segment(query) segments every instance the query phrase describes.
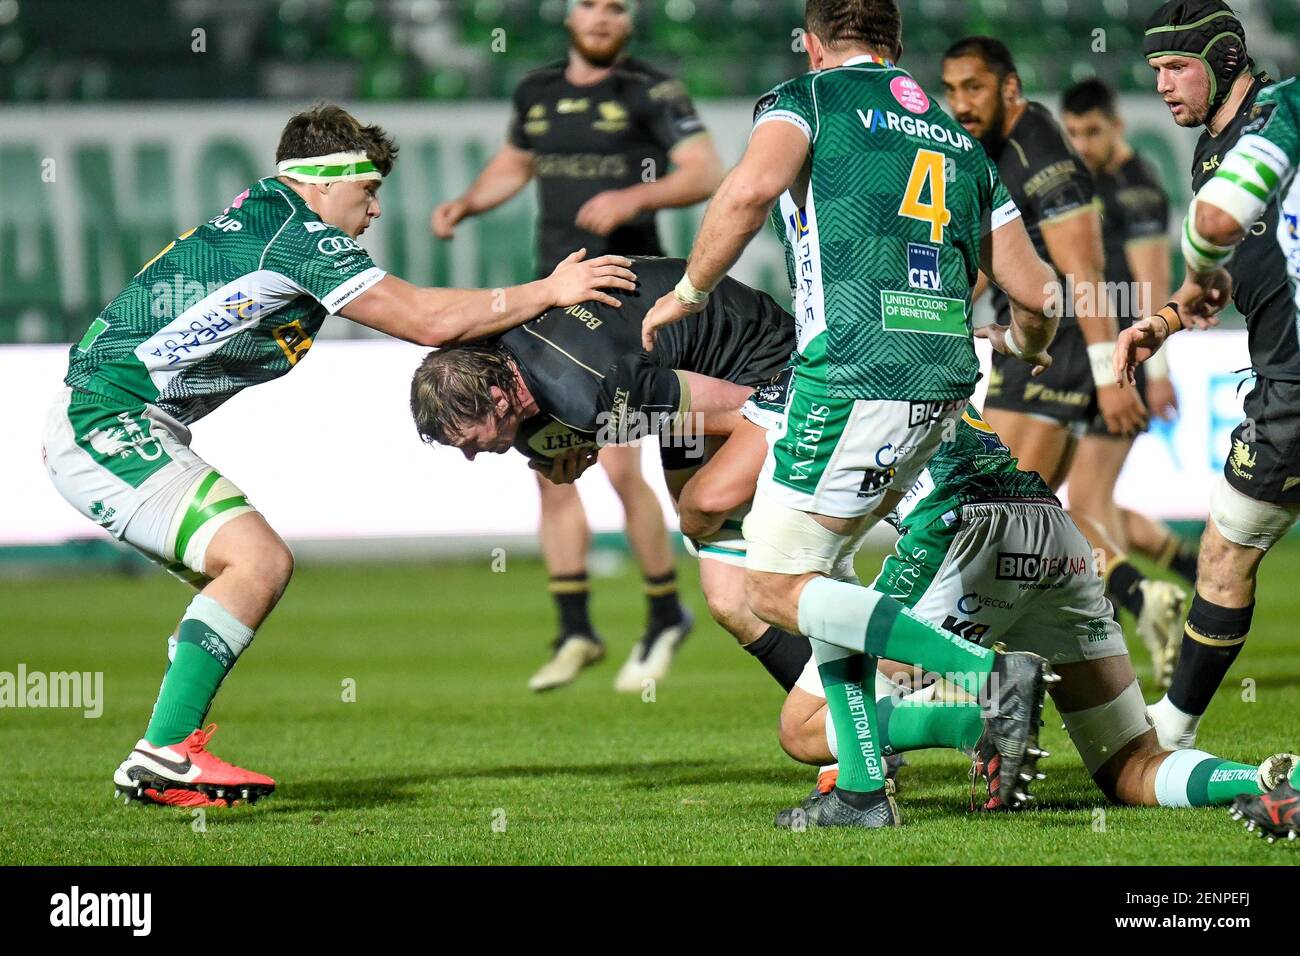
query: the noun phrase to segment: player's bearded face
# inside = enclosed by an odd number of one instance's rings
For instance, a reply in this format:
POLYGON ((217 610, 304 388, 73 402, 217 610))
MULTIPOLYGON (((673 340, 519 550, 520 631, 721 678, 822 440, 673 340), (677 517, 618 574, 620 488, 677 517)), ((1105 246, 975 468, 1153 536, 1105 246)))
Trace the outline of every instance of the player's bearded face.
POLYGON ((959 57, 943 61, 943 81, 948 106, 954 118, 970 134, 987 146, 1000 142, 1003 138, 1006 109, 1002 96, 1002 84, 980 57, 959 57))
POLYGON ((1194 58, 1179 56, 1154 57, 1148 61, 1155 73, 1157 91, 1169 109, 1174 120, 1180 127, 1193 127, 1201 125, 1208 119, 1209 107, 1209 76, 1205 63, 1194 58))
POLYGON ((632 30, 632 18, 626 7, 617 0, 586 0, 577 5, 566 21, 572 47, 581 57, 594 66, 603 67, 613 65, 627 44, 632 30))
POLYGON ((342 230, 354 239, 360 236, 381 213, 377 193, 379 182, 372 181, 340 181, 316 186, 310 205, 313 210, 326 222, 342 230))

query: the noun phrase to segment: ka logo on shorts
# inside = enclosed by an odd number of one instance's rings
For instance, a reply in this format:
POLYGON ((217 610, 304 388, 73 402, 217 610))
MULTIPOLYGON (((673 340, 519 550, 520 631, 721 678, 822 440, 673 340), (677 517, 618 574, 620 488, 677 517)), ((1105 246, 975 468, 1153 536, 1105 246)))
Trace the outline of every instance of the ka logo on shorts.
POLYGON ((897 469, 891 467, 878 470, 867 469, 862 484, 857 494, 858 498, 865 498, 877 493, 889 486, 895 475, 897 469))

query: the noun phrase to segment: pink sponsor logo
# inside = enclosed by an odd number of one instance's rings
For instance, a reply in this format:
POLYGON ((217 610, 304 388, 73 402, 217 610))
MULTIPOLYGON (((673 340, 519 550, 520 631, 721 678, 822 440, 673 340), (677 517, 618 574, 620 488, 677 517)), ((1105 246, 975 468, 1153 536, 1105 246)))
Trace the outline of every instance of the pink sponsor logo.
POLYGON ((898 103, 910 112, 916 114, 921 114, 927 112, 930 106, 930 100, 922 88, 910 76, 898 76, 890 83, 890 89, 898 103))
POLYGON ((226 208, 227 209, 223 211, 228 213, 230 208, 240 209, 245 199, 249 197, 250 193, 250 189, 246 189, 231 201, 231 206, 226 208))

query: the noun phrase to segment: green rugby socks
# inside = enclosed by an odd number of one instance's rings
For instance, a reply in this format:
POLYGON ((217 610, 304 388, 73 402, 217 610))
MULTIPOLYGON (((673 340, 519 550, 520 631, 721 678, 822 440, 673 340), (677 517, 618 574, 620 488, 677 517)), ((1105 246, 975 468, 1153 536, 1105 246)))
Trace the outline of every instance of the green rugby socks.
POLYGON ((1156 770, 1155 793, 1158 805, 1170 807, 1195 807, 1230 804, 1236 796, 1258 794, 1258 767, 1221 759, 1204 751, 1192 750, 1179 750, 1169 754, 1156 770))
POLYGON ((144 736, 153 746, 167 746, 182 741, 201 724, 221 683, 241 653, 252 640, 255 631, 240 622, 215 600, 200 594, 194 598, 181 621, 176 636, 173 656, 166 671, 150 722, 144 736))
POLYGON ((877 794, 885 789, 885 768, 876 731, 874 688, 875 660, 814 639, 811 643, 826 696, 828 710, 827 721, 832 722, 838 743, 840 764, 837 788, 850 794, 877 794))
POLYGON ((884 658, 918 666, 941 675, 974 697, 982 689, 995 663, 994 652, 942 630, 917 616, 898 601, 871 589, 822 577, 812 578, 804 587, 799 598, 798 617, 800 631, 810 638, 876 658, 884 658))

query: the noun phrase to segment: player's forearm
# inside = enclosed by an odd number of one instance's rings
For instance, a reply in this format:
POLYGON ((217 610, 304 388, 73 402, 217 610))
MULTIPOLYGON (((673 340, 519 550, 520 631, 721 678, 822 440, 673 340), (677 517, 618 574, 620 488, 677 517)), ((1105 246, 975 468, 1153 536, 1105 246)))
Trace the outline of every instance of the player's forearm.
POLYGON ((487 338, 529 321, 557 304, 549 280, 541 279, 522 285, 491 290, 427 289, 425 321, 429 334, 422 344, 441 347, 487 338))
POLYGON ((1138 292, 1132 301, 1134 318, 1149 314, 1169 301, 1171 292, 1171 279, 1169 241, 1161 236, 1146 240, 1132 242, 1126 246, 1125 255, 1138 292))
POLYGON ((710 148, 707 155, 693 155, 689 160, 684 160, 666 175, 628 188, 628 192, 635 200, 639 209, 643 211, 655 211, 660 209, 685 207, 708 199, 720 185, 723 174, 721 162, 710 148))
POLYGON ((750 387, 688 371, 678 371, 678 376, 683 393, 680 407, 683 412, 703 415, 738 411, 754 390, 750 387))
POLYGON ((1011 306, 1011 321, 1016 343, 1026 355, 1035 355, 1048 349, 1055 338, 1059 325, 1059 316, 1046 314, 1042 312, 1026 309, 1013 302, 1011 306))
POLYGON ((765 192, 737 178, 734 171, 724 181, 710 202, 688 261, 686 273, 695 288, 704 291, 712 290, 736 263, 744 249, 765 223, 773 201, 765 192))
POLYGON ((468 207, 468 215, 475 215, 492 210, 515 196, 532 178, 531 164, 526 165, 513 157, 508 158, 498 155, 482 172, 462 197, 468 207))
POLYGON ((684 535, 698 539, 715 533, 732 512, 752 498, 754 490, 753 475, 727 478, 705 467, 685 484, 678 498, 679 527, 684 535))
POLYGON ((707 511, 686 503, 683 495, 683 501, 679 503, 679 524, 681 532, 686 536, 697 539, 703 538, 718 532, 730 511, 707 511))

